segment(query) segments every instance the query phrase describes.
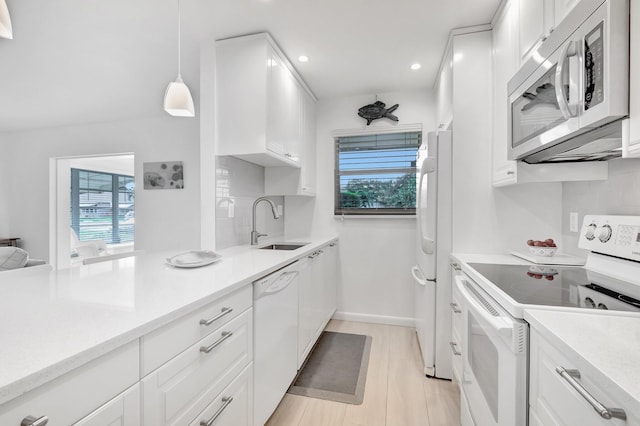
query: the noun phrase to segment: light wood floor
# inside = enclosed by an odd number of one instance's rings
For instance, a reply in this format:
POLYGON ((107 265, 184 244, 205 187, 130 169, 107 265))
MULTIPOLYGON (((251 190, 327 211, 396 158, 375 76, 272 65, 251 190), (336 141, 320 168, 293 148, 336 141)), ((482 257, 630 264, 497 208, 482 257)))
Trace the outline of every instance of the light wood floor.
POLYGON ((414 328, 333 320, 327 326, 328 331, 362 334, 373 336, 363 405, 353 405, 287 394, 269 420, 267 426, 418 426, 456 426, 460 424, 459 413, 459 398, 457 386, 449 381, 425 378, 422 371, 420 350, 414 328))

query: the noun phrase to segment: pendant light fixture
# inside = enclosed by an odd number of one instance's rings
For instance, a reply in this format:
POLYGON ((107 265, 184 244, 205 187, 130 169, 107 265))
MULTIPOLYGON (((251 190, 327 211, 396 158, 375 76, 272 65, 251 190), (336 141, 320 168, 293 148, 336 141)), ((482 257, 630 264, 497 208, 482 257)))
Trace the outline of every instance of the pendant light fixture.
POLYGON ((11 21, 8 9, 5 0, 0 0, 0 38, 13 39, 12 28, 11 21))
POLYGON ((175 81, 169 83, 166 90, 164 98, 164 108, 166 112, 173 116, 186 117, 194 117, 195 113, 193 100, 189 89, 183 81, 181 75, 181 27, 180 0, 178 0, 178 75, 175 81))

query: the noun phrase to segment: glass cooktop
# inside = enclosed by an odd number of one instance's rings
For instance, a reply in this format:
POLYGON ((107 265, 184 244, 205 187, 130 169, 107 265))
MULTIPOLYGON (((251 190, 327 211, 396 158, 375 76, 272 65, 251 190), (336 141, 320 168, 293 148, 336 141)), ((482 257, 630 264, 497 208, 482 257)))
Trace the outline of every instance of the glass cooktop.
MULTIPOLYGON (((619 287, 612 283, 594 282, 591 278, 587 270, 581 267, 567 267, 540 265, 512 265, 469 263, 470 266, 510 297, 520 304, 602 309, 640 312, 640 294, 627 292, 621 293, 619 287)), ((622 284, 622 288, 626 290, 630 287, 622 284)))

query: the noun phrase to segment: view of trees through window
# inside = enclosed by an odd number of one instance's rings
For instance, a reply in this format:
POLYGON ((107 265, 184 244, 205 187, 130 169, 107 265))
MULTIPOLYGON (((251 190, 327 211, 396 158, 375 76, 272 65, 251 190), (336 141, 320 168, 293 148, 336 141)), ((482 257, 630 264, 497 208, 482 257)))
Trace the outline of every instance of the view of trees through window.
POLYGON ((416 171, 415 167, 416 153, 421 141, 421 132, 400 133, 341 137, 336 139, 336 199, 335 214, 415 214, 416 196, 416 171))
POLYGON ((133 176, 129 176, 86 170, 71 168, 71 204, 70 209, 71 227, 77 235, 80 241, 101 240, 108 244, 116 244, 134 241, 134 191, 135 185, 133 176))

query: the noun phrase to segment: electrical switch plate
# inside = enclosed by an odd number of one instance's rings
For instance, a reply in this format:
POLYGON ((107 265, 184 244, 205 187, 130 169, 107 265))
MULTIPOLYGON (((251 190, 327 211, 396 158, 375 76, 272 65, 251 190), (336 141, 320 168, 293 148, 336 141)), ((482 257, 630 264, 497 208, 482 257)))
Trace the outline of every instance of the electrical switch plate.
POLYGON ((578 226, 578 213, 576 212, 570 212, 569 219, 569 227, 570 232, 575 232, 577 233, 579 231, 578 226))

